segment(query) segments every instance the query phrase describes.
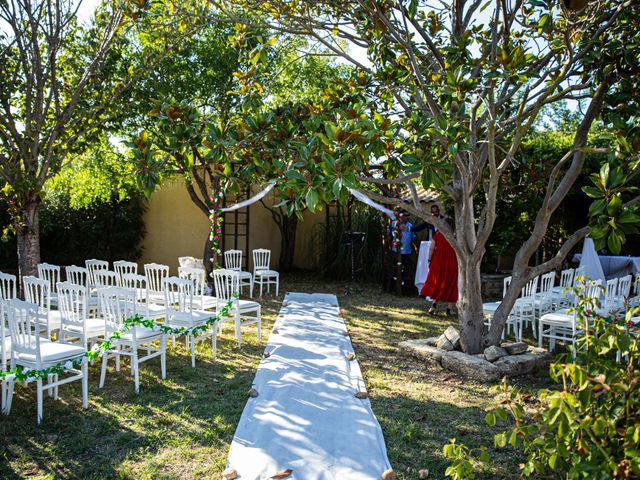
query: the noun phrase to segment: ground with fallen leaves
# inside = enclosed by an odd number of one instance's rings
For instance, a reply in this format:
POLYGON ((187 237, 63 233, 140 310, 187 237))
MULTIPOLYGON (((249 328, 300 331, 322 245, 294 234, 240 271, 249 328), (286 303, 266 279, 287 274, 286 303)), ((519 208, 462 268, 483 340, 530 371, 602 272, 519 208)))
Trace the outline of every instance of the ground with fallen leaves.
MULTIPOLYGON (((35 383, 28 387, 18 384, 10 417, 0 417, 0 478, 52 478, 219 479, 224 468, 230 444, 268 335, 258 343, 253 326, 243 329, 243 349, 236 349, 230 325, 218 339, 218 358, 213 362, 209 343, 199 343, 195 370, 190 367, 190 357, 181 341, 168 352, 166 381, 159 380, 159 361, 155 359, 142 366, 141 373, 141 392, 137 395, 125 364, 118 374, 111 361, 104 390, 97 388, 100 369, 98 362, 90 368, 90 410, 82 411, 79 382, 60 387, 60 401, 45 397, 44 420, 40 427, 36 426, 35 383)), ((494 402, 495 395, 487 385, 473 383, 399 352, 397 345, 402 340, 437 335, 457 320, 443 315, 428 316, 423 300, 382 293, 378 285, 366 285, 356 294, 344 296, 344 283, 319 281, 314 276, 284 275, 280 291, 324 292, 337 294, 367 386, 374 411, 383 429, 390 461, 399 479, 443 479, 447 462, 442 455, 442 445, 454 437, 474 448, 485 444, 497 466, 486 470, 479 478, 491 479, 516 478, 518 458, 511 449, 497 450, 492 447, 493 430, 484 425, 485 409, 494 402)), ((262 299, 264 332, 269 332, 282 299, 267 295, 262 299)), ((523 389, 532 391, 546 382, 542 374, 515 382, 523 389)))

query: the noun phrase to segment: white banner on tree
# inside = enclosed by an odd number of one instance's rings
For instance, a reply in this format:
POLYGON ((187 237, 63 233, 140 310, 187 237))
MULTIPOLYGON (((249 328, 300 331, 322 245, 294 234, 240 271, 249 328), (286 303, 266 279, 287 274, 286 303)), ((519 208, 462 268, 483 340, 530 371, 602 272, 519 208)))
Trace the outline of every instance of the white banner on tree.
POLYGON ((370 199, 367 195, 360 191, 355 189, 349 188, 350 193, 358 200, 362 202, 375 209, 384 213, 393 220, 395 220, 394 212, 390 209, 370 199))
POLYGON ((234 211, 248 206, 260 200, 266 196, 275 186, 275 182, 271 182, 273 183, 268 184, 266 188, 254 196, 248 199, 228 207, 222 208, 221 211, 226 212, 234 211))

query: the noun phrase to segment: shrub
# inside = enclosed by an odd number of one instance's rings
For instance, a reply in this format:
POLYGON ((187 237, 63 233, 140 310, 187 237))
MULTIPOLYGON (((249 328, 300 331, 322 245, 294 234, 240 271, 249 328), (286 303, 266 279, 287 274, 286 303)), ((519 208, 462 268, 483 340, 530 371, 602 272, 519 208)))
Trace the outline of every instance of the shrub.
MULTIPOLYGON (((545 389, 539 393, 538 399, 525 395, 503 381, 499 405, 487 414, 487 424, 492 425, 508 421, 510 428, 494 436, 494 445, 501 449, 508 445, 522 450, 527 457, 520 470, 523 477, 578 479, 640 479, 640 344, 638 325, 634 326, 628 321, 639 309, 631 309, 624 318, 599 316, 582 302, 577 313, 583 324, 587 321, 589 326, 578 341, 575 362, 564 358, 550 366, 550 376, 559 386, 555 389, 545 389)), ((447 475, 458 480, 474 478, 473 466, 487 462, 487 458, 470 459, 471 452, 454 441, 444 449, 445 455, 454 461, 447 471, 447 475)))

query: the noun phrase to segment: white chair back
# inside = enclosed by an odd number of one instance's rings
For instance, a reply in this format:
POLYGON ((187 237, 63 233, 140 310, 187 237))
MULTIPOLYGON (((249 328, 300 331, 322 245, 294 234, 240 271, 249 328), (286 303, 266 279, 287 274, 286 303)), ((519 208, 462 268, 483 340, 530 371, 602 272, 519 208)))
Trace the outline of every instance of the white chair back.
POLYGON ((165 305, 167 305, 167 321, 171 315, 175 315, 176 312, 181 313, 192 313, 194 282, 189 279, 171 276, 163 279, 164 292, 165 298, 165 305))
POLYGON ((523 287, 522 292, 522 296, 525 297, 530 297, 534 296, 537 291, 538 284, 539 280, 539 276, 537 276, 532 279, 523 287))
POLYGON ((619 278, 618 285, 618 289, 617 296, 620 303, 623 303, 628 300, 630 296, 632 279, 632 275, 626 275, 626 276, 619 278))
POLYGON ((117 285, 121 287, 124 287, 122 276, 125 274, 138 274, 138 267, 137 263, 123 260, 118 261, 114 261, 113 263, 115 274, 116 272, 118 282, 117 285))
POLYGON ((109 270, 109 262, 101 260, 94 259, 90 259, 85 261, 85 265, 89 273, 89 286, 92 288, 96 288, 95 273, 100 270, 109 270))
POLYGON ((164 286, 164 280, 169 277, 169 267, 165 265, 154 263, 144 265, 145 274, 148 292, 159 293, 163 292, 164 286))
POLYGON ((42 315, 39 311, 38 305, 15 298, 6 302, 6 306, 9 320, 9 329, 11 333, 12 349, 12 355, 18 354, 29 355, 35 358, 35 363, 38 367, 41 363, 40 342, 41 338, 39 332, 40 325, 43 320, 42 315))
POLYGON ((179 278, 184 278, 192 280, 194 285, 194 292, 193 294, 194 298, 199 297, 203 297, 206 284, 205 283, 205 277, 206 273, 204 269, 189 267, 179 267, 178 270, 179 278))
POLYGON ((131 289, 136 292, 137 300, 141 300, 143 297, 143 290, 145 299, 146 297, 146 277, 142 275, 133 273, 124 273, 121 280, 122 282, 122 287, 126 289, 131 289))
MULTIPOLYGON (((100 303, 102 315, 105 322, 105 334, 107 335, 120 329, 126 320, 136 314, 136 295, 135 290, 112 286, 105 288, 98 289, 98 295, 100 303)), ((135 327, 126 332, 132 334, 135 341, 135 327)))
POLYGON ((117 286, 118 282, 117 274, 115 272, 107 270, 95 270, 94 275, 95 287, 99 289, 104 288, 110 287, 117 286))
POLYGON ((25 298, 27 302, 37 305, 41 313, 47 314, 50 310, 50 288, 49 284, 46 280, 32 276, 23 276, 23 283, 25 298))
POLYGON ((605 289, 605 293, 603 305, 604 309, 607 311, 614 309, 617 303, 618 277, 613 279, 607 280, 605 289))
POLYGON ((634 293, 633 296, 636 297, 640 296, 640 273, 637 273, 635 277, 633 288, 634 293))
POLYGON ((225 269, 217 269, 213 271, 214 279, 215 292, 218 305, 226 304, 232 298, 234 294, 238 294, 239 290, 239 276, 237 271, 225 269))
POLYGON ((512 276, 508 276, 503 279, 503 298, 505 297, 508 289, 512 280, 512 276))
POLYGON ((89 284, 89 272, 86 268, 73 265, 65 267, 66 277, 66 281, 73 284, 83 286, 88 288, 89 284))
POLYGON ((86 323, 85 321, 88 317, 88 302, 87 287, 78 284, 67 282, 60 282, 57 286, 59 298, 59 309, 61 313, 61 331, 62 339, 65 332, 71 332, 70 327, 77 329, 71 334, 77 336, 79 329, 84 336, 86 329, 86 323))
POLYGON ((17 279, 15 275, 0 272, 0 299, 9 300, 17 297, 17 279))
POLYGON ((553 287, 555 280, 555 272, 549 272, 541 277, 540 286, 540 294, 551 295, 553 287))
POLYGON ((267 249, 254 249, 253 251, 254 271, 263 270, 268 270, 270 267, 270 263, 271 251, 267 249))
POLYGON ((228 250, 224 252, 225 269, 231 270, 242 271, 242 262, 243 252, 240 250, 228 250))
POLYGON ((574 276, 575 270, 573 269, 566 269, 561 272, 560 285, 563 289, 567 288, 571 288, 574 284, 574 276))
POLYGON ((57 292, 56 287, 57 283, 60 282, 60 268, 59 266, 46 263, 41 263, 37 265, 38 273, 39 278, 46 280, 49 284, 51 294, 57 292))
POLYGON ((580 278, 585 276, 586 271, 586 267, 582 266, 575 269, 573 281, 573 287, 577 287, 580 282, 580 278))

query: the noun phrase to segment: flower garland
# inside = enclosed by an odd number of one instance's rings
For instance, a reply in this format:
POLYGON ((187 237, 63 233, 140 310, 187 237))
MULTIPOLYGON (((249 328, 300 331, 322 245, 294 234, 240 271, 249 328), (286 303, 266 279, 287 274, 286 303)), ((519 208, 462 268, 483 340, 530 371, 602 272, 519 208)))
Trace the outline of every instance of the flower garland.
POLYGON ((18 381, 47 380, 50 376, 63 374, 65 371, 77 368, 88 361, 92 361, 99 357, 112 348, 112 342, 116 343, 127 331, 137 326, 142 326, 166 334, 182 337, 189 335, 197 335, 227 316, 239 295, 235 294, 215 316, 209 318, 205 323, 191 328, 183 327, 172 327, 162 324, 150 319, 144 319, 141 315, 137 314, 125 320, 122 326, 106 340, 93 346, 91 350, 73 359, 42 369, 34 369, 24 368, 20 366, 6 372, 0 372, 0 381, 18 381))
MULTIPOLYGON (((222 236, 223 214, 221 207, 222 201, 224 197, 224 192, 218 187, 214 185, 210 199, 213 203, 213 207, 210 211, 211 230, 209 239, 212 243, 211 252, 212 250, 212 256, 211 261, 213 265, 213 270, 220 267, 219 257, 222 253, 220 247, 220 241, 222 236)), ((213 271, 210 275, 213 276, 213 271)))

